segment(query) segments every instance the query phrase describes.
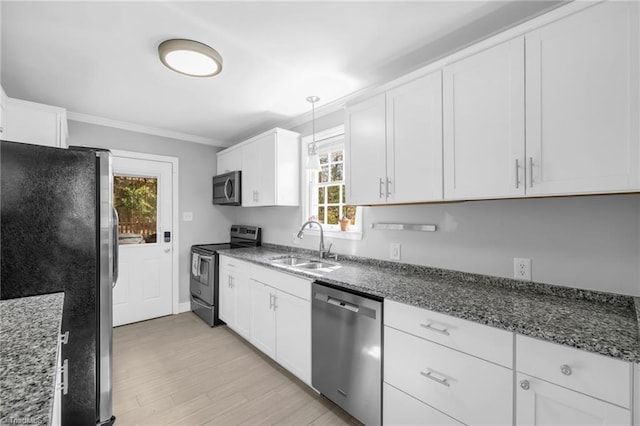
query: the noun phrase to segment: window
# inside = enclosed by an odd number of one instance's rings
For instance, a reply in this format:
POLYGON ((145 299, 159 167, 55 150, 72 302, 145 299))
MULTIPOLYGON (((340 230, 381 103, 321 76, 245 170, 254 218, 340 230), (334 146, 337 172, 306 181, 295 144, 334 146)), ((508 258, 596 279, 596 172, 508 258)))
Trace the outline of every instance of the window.
MULTIPOLYGON (((307 190, 305 206, 303 210, 303 221, 310 220, 316 220, 322 224, 325 232, 330 232, 332 237, 357 239, 361 237, 362 222, 360 208, 347 204, 345 189, 344 135, 342 126, 316 135, 316 143, 318 147, 320 156, 321 172, 315 172, 303 171, 307 178, 307 184, 304 186, 307 190)), ((306 164, 307 148, 312 139, 308 137, 303 140, 303 160, 302 164, 306 164)))
POLYGON ((139 177, 114 175, 114 204, 119 216, 119 244, 140 244, 157 242, 157 197, 158 179, 154 177, 139 177))

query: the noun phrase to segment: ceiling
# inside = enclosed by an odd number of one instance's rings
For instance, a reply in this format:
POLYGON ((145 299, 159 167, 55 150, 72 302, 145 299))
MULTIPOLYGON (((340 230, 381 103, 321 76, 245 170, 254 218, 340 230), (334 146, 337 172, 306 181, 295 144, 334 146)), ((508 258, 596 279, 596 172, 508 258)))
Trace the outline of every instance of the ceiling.
POLYGON ((96 117, 192 135, 194 140, 220 146, 226 146, 276 126, 289 126, 308 117, 310 105, 304 98, 311 95, 319 96, 318 114, 332 112, 352 93, 396 78, 466 44, 489 35, 558 5, 560 1, 286 1, 203 1, 143 2, 121 1, 3 1, 1 6, 1 83, 8 96, 63 107, 80 117, 96 117), (172 72, 160 63, 157 53, 158 44, 169 37, 194 39, 214 47, 224 58, 223 73, 211 78, 193 78, 172 72))

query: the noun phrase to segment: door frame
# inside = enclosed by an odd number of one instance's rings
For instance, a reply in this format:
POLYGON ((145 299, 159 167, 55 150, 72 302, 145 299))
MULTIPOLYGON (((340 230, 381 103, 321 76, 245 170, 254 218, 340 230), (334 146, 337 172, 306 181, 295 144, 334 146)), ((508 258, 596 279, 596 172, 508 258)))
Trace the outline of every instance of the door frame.
POLYGON ((176 237, 179 233, 179 222, 178 218, 179 210, 179 158, 175 157, 122 150, 110 150, 114 157, 121 157, 134 159, 154 161, 170 163, 172 167, 172 247, 172 314, 180 314, 179 291, 179 242, 176 237))

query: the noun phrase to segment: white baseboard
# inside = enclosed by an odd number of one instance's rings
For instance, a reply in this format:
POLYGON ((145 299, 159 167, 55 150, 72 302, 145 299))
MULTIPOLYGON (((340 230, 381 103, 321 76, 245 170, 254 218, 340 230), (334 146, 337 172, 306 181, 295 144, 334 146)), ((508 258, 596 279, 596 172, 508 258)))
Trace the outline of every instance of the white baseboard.
POLYGON ((179 309, 177 313, 177 314, 190 311, 191 309, 191 303, 189 302, 184 302, 179 304, 179 309))

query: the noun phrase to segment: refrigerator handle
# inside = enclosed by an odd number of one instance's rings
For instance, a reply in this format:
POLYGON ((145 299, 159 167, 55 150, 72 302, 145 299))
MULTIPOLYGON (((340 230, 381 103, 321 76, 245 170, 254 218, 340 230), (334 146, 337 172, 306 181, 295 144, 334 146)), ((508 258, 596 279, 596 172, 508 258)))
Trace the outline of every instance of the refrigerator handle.
POLYGON ((114 208, 112 208, 113 222, 113 280, 112 287, 115 287, 118 279, 119 271, 119 247, 118 232, 119 220, 117 210, 114 208))

